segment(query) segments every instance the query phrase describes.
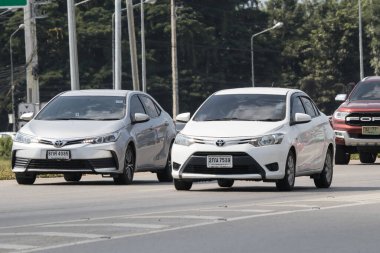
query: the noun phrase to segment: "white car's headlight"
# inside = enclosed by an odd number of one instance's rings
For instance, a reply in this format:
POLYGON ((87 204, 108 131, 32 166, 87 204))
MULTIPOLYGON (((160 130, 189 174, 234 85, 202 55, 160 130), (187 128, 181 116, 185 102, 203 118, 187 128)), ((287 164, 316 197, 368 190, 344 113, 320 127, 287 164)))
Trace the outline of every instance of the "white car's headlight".
POLYGON ((334 118, 340 120, 345 120, 346 116, 350 114, 350 112, 344 112, 336 111, 334 114, 334 118))
POLYGON ((272 145, 277 144, 281 144, 282 141, 284 137, 284 134, 278 133, 274 134, 272 134, 259 137, 255 138, 252 139, 249 143, 254 146, 257 147, 272 145))
POLYGON ((102 136, 95 137, 91 138, 88 138, 83 141, 83 143, 97 144, 101 144, 106 143, 116 142, 120 135, 120 131, 118 131, 116 132, 102 136))
POLYGON ((175 144, 187 146, 189 146, 193 144, 194 144, 194 139, 190 137, 186 136, 182 134, 177 134, 176 138, 175 139, 175 144))
POLYGON ((13 141, 16 142, 18 142, 26 144, 34 143, 38 143, 38 138, 36 136, 28 135, 18 132, 15 137, 13 141))

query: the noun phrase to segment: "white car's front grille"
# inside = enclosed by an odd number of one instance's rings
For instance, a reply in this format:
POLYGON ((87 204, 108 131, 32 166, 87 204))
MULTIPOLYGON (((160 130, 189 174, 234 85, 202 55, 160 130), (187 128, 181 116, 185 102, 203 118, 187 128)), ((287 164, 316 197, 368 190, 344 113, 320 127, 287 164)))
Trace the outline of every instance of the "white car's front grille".
POLYGON ((247 144, 253 139, 251 138, 224 138, 220 137, 222 138, 193 138, 194 142, 198 144, 204 144, 220 146, 236 145, 243 144, 247 144), (217 143, 219 142, 220 144, 220 141, 223 141, 223 145, 218 145, 217 143))

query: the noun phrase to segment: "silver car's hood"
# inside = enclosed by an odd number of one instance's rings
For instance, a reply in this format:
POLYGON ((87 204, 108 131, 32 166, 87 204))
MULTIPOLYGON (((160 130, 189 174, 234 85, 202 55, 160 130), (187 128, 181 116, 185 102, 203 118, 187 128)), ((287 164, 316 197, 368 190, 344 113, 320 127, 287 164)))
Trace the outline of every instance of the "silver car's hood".
POLYGON ((93 137, 102 135, 114 132, 120 129, 124 126, 124 120, 110 121, 95 121, 73 120, 58 121, 36 120, 32 120, 21 129, 20 132, 26 134, 36 136, 40 138, 53 139, 67 139, 89 137, 93 137))

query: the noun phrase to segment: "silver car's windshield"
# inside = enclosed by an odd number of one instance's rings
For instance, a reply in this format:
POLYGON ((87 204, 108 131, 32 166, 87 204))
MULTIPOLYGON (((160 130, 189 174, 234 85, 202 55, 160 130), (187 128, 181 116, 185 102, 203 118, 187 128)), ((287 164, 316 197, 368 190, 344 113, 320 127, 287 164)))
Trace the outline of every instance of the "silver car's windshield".
POLYGON ((126 108, 126 101, 125 97, 117 96, 59 96, 42 109, 35 119, 38 120, 117 120, 121 119, 125 116, 126 108))
POLYGON ((286 108, 286 95, 254 94, 230 94, 228 95, 214 95, 205 102, 194 117, 193 121, 229 121, 233 120, 242 121, 280 121, 285 118, 286 108))
POLYGON ((358 84, 352 92, 350 98, 348 99, 352 101, 359 100, 380 100, 380 82, 363 82, 358 84))

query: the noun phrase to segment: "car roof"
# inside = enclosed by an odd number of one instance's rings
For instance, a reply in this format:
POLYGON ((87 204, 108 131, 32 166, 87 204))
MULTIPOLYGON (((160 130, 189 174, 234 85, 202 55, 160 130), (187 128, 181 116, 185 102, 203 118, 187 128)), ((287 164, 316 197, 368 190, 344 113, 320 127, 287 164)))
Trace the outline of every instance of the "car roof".
POLYGON ((274 87, 268 87, 270 88, 262 87, 246 87, 248 88, 243 88, 227 89, 216 92, 215 95, 219 95, 236 94, 262 94, 281 95, 285 95, 290 92, 293 93, 298 92, 302 92, 302 91, 295 89, 280 88, 274 87))
POLYGON ((371 76, 363 78, 362 82, 363 81, 380 81, 380 76, 371 76))
POLYGON ((61 94, 60 96, 124 96, 133 91, 127 90, 123 90, 105 89, 90 89, 86 90, 77 90, 67 91, 61 94))

